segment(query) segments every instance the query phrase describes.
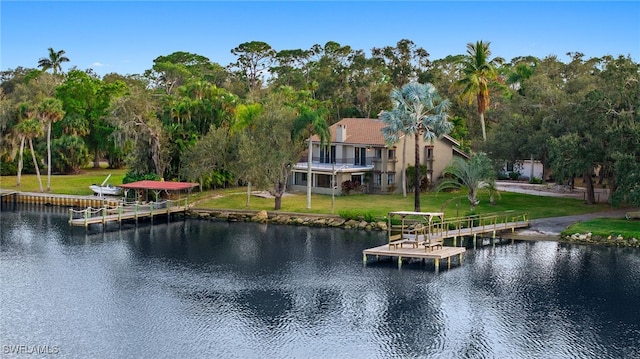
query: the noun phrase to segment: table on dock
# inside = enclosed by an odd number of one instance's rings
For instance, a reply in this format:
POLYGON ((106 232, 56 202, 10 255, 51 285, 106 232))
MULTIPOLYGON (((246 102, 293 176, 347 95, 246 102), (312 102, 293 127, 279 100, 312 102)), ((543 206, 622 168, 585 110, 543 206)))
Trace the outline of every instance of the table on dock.
POLYGON ((515 229, 528 227, 529 223, 526 214, 517 214, 511 211, 497 214, 487 214, 445 219, 443 213, 415 212, 400 211, 388 213, 388 243, 372 248, 363 250, 363 261, 367 263, 367 256, 371 255, 397 258, 399 268, 403 259, 434 259, 436 271, 438 270, 440 260, 447 259, 449 268, 451 263, 451 257, 458 256, 461 264, 463 254, 467 249, 456 246, 456 239, 466 237, 472 237, 475 245, 477 236, 490 234, 494 239, 499 231, 515 231, 515 229), (452 239, 453 247, 444 246, 444 239, 452 239))

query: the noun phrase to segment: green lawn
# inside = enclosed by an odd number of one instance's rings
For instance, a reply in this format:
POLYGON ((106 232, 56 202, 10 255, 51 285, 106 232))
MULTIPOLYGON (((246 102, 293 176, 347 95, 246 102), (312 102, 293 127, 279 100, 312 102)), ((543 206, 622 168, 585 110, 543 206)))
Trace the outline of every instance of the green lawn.
MULTIPOLYGON (((479 195, 480 203, 476 209, 476 213, 489 213, 507 211, 528 212, 531 219, 588 213, 606 210, 610 206, 603 204, 587 206, 582 200, 554 197, 548 197, 506 192, 502 192, 495 206, 490 206, 488 194, 479 195)), ((346 213, 365 215, 382 218, 390 211, 412 211, 414 207, 414 196, 410 192, 406 198, 401 195, 367 195, 361 194, 345 196, 336 196, 333 210, 334 214, 346 213)), ((250 206, 246 207, 246 188, 233 188, 200 192, 195 190, 193 198, 197 203, 197 207, 208 208, 244 209, 273 211, 274 199, 251 196, 250 206)), ((109 184, 120 185, 127 169, 102 169, 86 169, 79 175, 52 175, 51 193, 82 195, 89 195, 93 192, 88 188, 92 184, 102 182, 108 174, 112 174, 109 184)), ((469 211, 469 205, 464 193, 426 193, 421 196, 421 210, 425 212, 437 212, 444 211, 447 218, 466 215, 469 211)), ((312 209, 306 210, 306 193, 294 193, 283 198, 281 211, 286 212, 325 214, 332 214, 332 195, 312 195, 312 209)), ((36 175, 23 175, 21 188, 16 187, 16 176, 0 176, 0 189, 39 192, 36 175)), ((46 173, 41 178, 46 189, 46 173)))
MULTIPOLYGON (((589 213, 606 210, 610 206, 602 204, 589 206, 584 204, 582 200, 554 197, 546 197, 515 193, 504 192, 495 206, 491 206, 487 195, 480 195, 480 204, 476 208, 476 213, 489 213, 507 211, 528 212, 531 219, 589 213)), ((400 195, 367 195, 361 194, 335 197, 334 214, 339 214, 344 211, 363 215, 368 214, 382 219, 390 211, 414 211, 414 198, 412 192, 405 198, 400 195)), ((246 208, 246 189, 242 188, 211 191, 200 194, 197 207, 206 208, 218 208, 264 210, 271 211, 274 207, 274 200, 252 196, 250 202, 250 206, 246 208)), ((465 193, 426 193, 421 196, 421 211, 426 212, 437 212, 444 211, 447 218, 456 217, 468 214, 469 206, 465 193)), ((312 195, 312 210, 306 210, 306 193, 294 193, 283 198, 281 211, 288 212, 332 214, 331 195, 312 195)))
MULTIPOLYGON (((93 184, 101 184, 110 173, 112 175, 108 182, 114 185, 122 184, 122 181, 127 171, 126 169, 103 169, 105 168, 95 169, 83 169, 80 174, 72 175, 51 175, 51 192, 59 194, 84 195, 90 195, 94 192, 88 187, 93 184)), ((15 190, 29 192, 39 192, 39 186, 36 175, 21 175, 21 187, 16 186, 17 180, 17 176, 0 176, 0 188, 7 190, 15 190)), ((46 192, 47 180, 46 172, 41 175, 43 188, 46 192)))
POLYGON ((619 235, 625 238, 635 238, 640 239, 640 221, 638 220, 614 219, 608 218, 599 218, 576 223, 570 226, 567 230, 563 231, 563 235, 570 235, 576 233, 580 233, 582 234, 591 232, 595 236, 599 236, 605 238, 609 236, 617 237, 619 235))

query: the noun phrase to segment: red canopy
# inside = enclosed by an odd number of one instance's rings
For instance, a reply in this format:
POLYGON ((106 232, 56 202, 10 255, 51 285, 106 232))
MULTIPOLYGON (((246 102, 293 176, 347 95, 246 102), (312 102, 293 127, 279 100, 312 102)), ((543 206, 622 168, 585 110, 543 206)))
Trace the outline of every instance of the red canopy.
POLYGON ((144 180, 142 181, 134 182, 132 183, 124 184, 117 186, 126 189, 136 189, 155 190, 178 191, 187 189, 191 189, 200 185, 198 183, 180 182, 168 182, 162 181, 144 180))

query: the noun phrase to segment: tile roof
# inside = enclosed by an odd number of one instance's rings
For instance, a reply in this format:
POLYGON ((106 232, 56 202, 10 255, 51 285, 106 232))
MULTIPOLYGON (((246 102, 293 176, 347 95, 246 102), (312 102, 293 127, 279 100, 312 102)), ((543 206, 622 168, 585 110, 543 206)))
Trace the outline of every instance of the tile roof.
MULTIPOLYGON (((330 130, 332 134, 331 140, 332 144, 337 142, 337 129, 338 125, 345 125, 347 135, 346 140, 340 143, 386 146, 381 130, 385 125, 383 121, 378 119, 364 118, 346 118, 330 126, 330 130)), ((319 141, 319 137, 314 134, 312 141, 317 142, 319 141)))
POLYGON ((170 182, 147 180, 143 180, 141 181, 121 185, 117 186, 127 189, 137 189, 160 190, 168 190, 166 191, 175 190, 173 191, 180 190, 190 189, 199 186, 199 183, 179 182, 170 182))
MULTIPOLYGON (((340 143, 380 146, 386 146, 381 130, 385 125, 383 121, 379 119, 365 118, 346 118, 330 126, 331 135, 331 143, 337 143, 337 132, 338 125, 345 125, 347 135, 346 140, 340 143)), ((459 145, 458 141, 447 135, 442 137, 452 143, 454 147, 460 146, 459 145)), ((313 142, 320 142, 319 136, 315 135, 311 138, 313 142)))

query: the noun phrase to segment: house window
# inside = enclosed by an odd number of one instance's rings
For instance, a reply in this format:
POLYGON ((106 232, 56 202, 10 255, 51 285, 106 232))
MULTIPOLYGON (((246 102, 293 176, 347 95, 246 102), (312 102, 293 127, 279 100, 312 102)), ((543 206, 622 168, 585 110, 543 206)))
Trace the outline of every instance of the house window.
POLYGON ((382 175, 380 173, 376 173, 374 177, 374 181, 375 185, 380 186, 381 186, 382 182, 382 175))
POLYGON ((375 155, 376 159, 381 159, 382 157, 382 150, 381 148, 377 148, 375 151, 375 155))
POLYGON ((317 174, 319 175, 316 175, 317 187, 326 188, 331 188, 331 181, 332 175, 321 174, 317 174))
POLYGON ((389 185, 393 185, 395 183, 394 174, 388 174, 387 183, 389 185))
POLYGON ((507 172, 513 172, 514 170, 514 163, 510 162, 507 162, 506 168, 507 172))
POLYGON ((361 184, 363 183, 362 179, 362 175, 352 175, 351 177, 351 181, 353 182, 357 182, 357 183, 361 184))
POLYGON ((334 146, 330 146, 324 145, 320 152, 320 163, 335 163, 336 153, 336 147, 334 146))
POLYGON ((307 185, 307 173, 297 172, 295 172, 294 179, 294 184, 297 185, 307 185))
POLYGON ((426 159, 431 160, 433 159, 433 146, 426 146, 426 153, 425 155, 426 159))
POLYGON ((395 159, 396 157, 396 151, 391 149, 389 149, 388 152, 388 157, 391 161, 391 159, 395 159))
POLYGON ((355 154, 354 165, 361 166, 365 166, 366 164, 366 148, 362 147, 356 147, 355 150, 355 154))

